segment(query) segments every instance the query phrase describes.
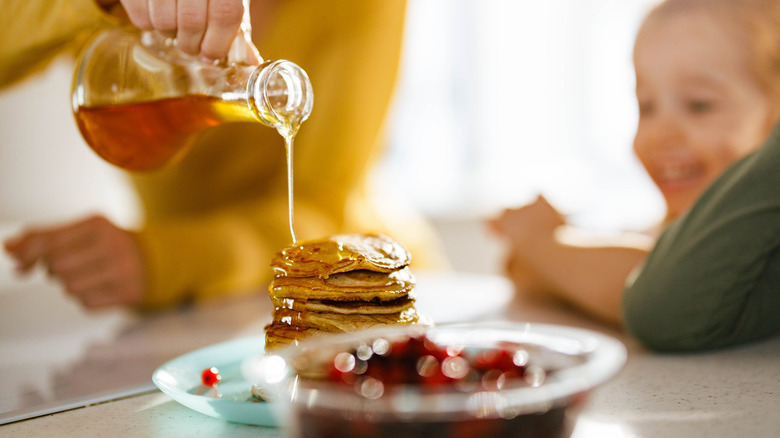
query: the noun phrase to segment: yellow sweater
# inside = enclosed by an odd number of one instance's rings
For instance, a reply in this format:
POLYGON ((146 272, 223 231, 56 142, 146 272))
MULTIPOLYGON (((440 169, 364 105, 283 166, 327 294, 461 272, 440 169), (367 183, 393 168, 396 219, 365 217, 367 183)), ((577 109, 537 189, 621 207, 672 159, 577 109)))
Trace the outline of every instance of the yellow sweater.
MULTIPOLYGON (((302 66, 309 74, 315 94, 314 110, 297 135, 294 151, 295 199, 295 229, 301 241, 342 232, 384 232, 404 243, 414 255, 414 267, 430 267, 442 265, 436 242, 424 222, 404 208, 380 212, 366 185, 368 174, 384 145, 383 126, 397 76, 405 9, 405 0, 366 1, 362 0, 283 0, 266 22, 271 24, 255 41, 264 59, 288 59, 302 66)), ((137 235, 147 261, 148 290, 143 307, 151 308, 166 307, 191 298, 198 300, 220 295, 251 293, 271 280, 269 262, 273 254, 291 242, 287 212, 286 170, 283 140, 276 131, 259 124, 224 125, 207 132, 179 163, 154 173, 131 175, 145 210, 145 225, 137 235)), ((38 69, 59 53, 77 50, 92 33, 113 23, 89 0, 50 2, 31 0, 5 0, 0 25, 0 85, 6 85, 38 69)))

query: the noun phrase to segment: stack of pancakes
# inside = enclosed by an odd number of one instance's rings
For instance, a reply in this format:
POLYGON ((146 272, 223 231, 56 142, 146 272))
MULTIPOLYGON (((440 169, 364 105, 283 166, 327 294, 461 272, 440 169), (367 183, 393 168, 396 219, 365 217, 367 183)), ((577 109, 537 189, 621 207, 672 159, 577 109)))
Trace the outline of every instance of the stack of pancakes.
POLYGON ((285 249, 274 257, 271 263, 275 276, 269 288, 270 297, 274 306, 273 322, 265 327, 266 349, 270 350, 290 344, 319 333, 333 333, 355 331, 381 325, 418 323, 420 319, 414 305, 414 278, 408 267, 411 257, 408 251, 399 243, 384 235, 345 234, 319 240, 308 241, 285 249))

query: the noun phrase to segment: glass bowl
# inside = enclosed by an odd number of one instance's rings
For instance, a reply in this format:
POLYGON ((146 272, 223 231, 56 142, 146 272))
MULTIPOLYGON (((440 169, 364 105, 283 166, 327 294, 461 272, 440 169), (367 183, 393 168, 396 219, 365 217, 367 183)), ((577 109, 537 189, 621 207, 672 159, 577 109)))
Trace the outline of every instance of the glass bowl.
POLYGON ((613 377, 626 361, 626 349, 618 340, 592 331, 561 326, 527 323, 495 322, 383 328, 346 334, 321 336, 261 357, 245 369, 245 376, 272 397, 286 433, 292 437, 464 437, 506 436, 519 437, 568 437, 576 416, 591 390, 613 377))

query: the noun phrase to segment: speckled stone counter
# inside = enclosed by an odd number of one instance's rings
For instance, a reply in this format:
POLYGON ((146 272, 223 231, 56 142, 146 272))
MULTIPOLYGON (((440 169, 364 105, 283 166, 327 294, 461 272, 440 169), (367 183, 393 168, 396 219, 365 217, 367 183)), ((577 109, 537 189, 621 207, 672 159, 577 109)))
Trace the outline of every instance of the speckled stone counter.
MULTIPOLYGON (((681 438, 702 437, 775 438, 780 436, 780 338, 741 347, 711 353, 690 355, 666 355, 648 351, 623 333, 597 324, 552 303, 502 292, 492 297, 490 306, 470 312, 452 298, 453 276, 423 276, 420 281, 429 283, 420 304, 436 303, 435 313, 475 319, 496 318, 520 321, 554 323, 600 331, 621 339, 629 350, 628 360, 622 371, 612 380, 595 391, 580 416, 573 434, 574 438, 648 437, 681 438)), ((0 437, 68 436, 91 437, 115 436, 136 437, 213 437, 218 436, 245 437, 283 437, 283 430, 231 423, 203 415, 184 407, 158 391, 152 390, 136 395, 0 426, 0 437)), ((250 328, 263 326, 256 321, 250 328)), ((494 287, 509 288, 497 282, 494 287)), ((189 336, 183 331, 179 336, 189 336)))

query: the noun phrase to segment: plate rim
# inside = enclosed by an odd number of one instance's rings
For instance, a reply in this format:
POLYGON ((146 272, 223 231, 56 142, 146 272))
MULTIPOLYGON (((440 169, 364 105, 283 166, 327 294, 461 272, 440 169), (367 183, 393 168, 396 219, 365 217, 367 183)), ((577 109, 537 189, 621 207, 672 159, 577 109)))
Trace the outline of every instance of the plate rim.
MULTIPOLYGON (((275 408, 271 402, 260 402, 229 400, 193 394, 173 384, 174 376, 172 369, 181 368, 182 364, 203 357, 207 357, 217 351, 224 350, 236 350, 236 354, 222 358, 215 358, 214 362, 216 367, 236 366, 240 369, 243 362, 248 358, 264 354, 264 338, 259 335, 252 335, 239 337, 209 345, 180 355, 167 361, 158 367, 152 374, 152 381, 157 388, 178 403, 192 410, 211 417, 243 424, 249 424, 270 427, 277 427, 280 423, 276 417, 275 408), (259 349, 255 353, 244 347, 250 347, 259 349), (247 419, 249 412, 257 415, 247 419), (225 409, 213 409, 214 406, 225 409)), ((246 383, 248 392, 251 383, 239 372, 240 379, 246 383)), ((199 375, 202 370, 192 370, 199 375)))

